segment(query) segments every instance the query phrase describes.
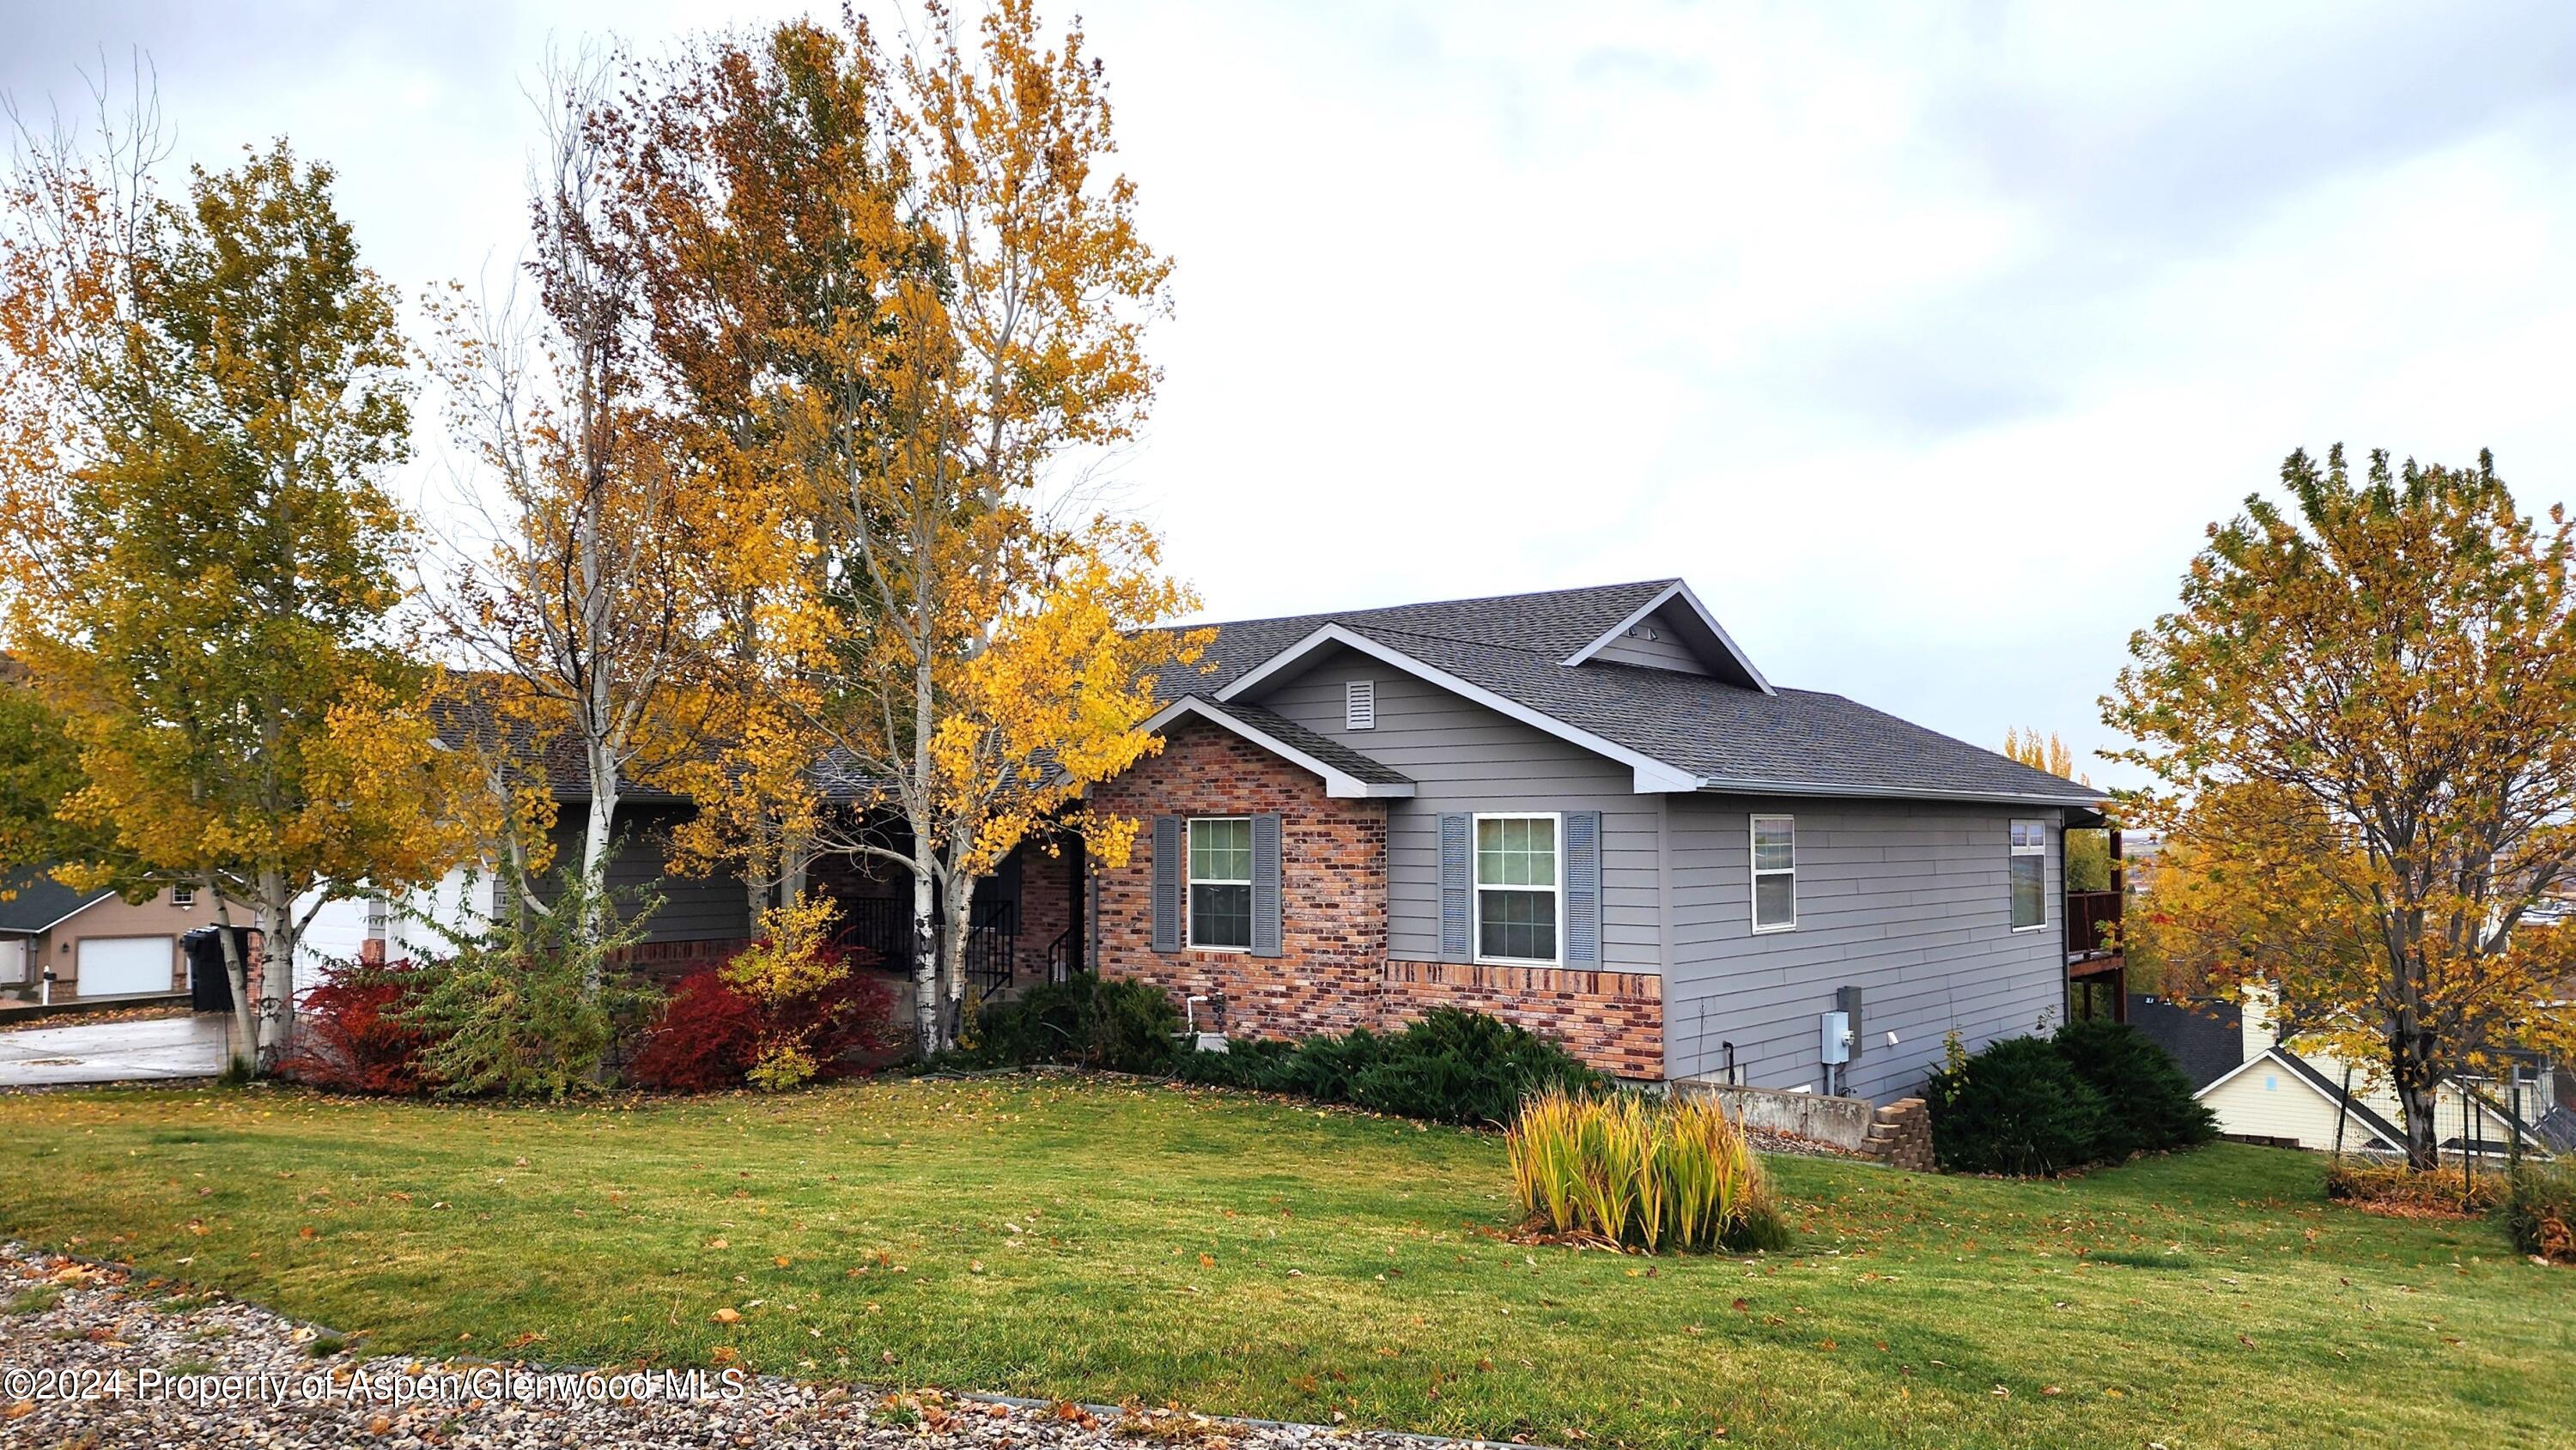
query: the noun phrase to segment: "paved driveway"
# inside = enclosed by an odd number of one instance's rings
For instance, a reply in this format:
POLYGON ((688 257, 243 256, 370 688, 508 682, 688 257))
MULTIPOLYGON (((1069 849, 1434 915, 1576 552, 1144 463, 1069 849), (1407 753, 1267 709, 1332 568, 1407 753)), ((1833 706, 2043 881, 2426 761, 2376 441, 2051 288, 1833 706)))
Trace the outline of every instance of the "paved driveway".
POLYGON ((117 1082, 214 1076, 222 1070, 228 1015, 208 1013, 169 1018, 0 1032, 0 1087, 117 1082))

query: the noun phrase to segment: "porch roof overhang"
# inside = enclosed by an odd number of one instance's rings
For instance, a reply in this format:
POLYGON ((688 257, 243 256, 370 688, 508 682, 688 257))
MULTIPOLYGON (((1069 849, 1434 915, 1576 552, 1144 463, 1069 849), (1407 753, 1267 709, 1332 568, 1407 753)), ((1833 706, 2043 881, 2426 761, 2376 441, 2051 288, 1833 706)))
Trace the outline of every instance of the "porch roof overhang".
POLYGON ((1416 783, 1393 768, 1263 708, 1188 695, 1173 701, 1144 723, 1142 729, 1157 734, 1185 717, 1203 719, 1323 779, 1328 798, 1410 798, 1416 794, 1416 783))

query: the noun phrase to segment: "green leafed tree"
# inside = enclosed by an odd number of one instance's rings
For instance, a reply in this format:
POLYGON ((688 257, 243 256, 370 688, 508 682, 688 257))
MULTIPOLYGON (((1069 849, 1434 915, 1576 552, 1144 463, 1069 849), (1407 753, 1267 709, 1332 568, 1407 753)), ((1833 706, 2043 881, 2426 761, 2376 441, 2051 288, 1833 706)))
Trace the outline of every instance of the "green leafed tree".
POLYGON ((2136 635, 2104 719, 2140 743, 2126 755, 2163 785, 2123 805, 2167 833, 2176 866, 2160 875, 2149 919, 2163 946, 2222 990, 2251 985, 2278 991, 2284 1012, 2350 1059, 2380 1066, 2403 1106, 2410 1158, 2420 1168, 2438 1162, 2433 1107, 2442 1082, 2496 1071, 2509 1051, 2576 1048, 2576 1017, 2565 1006, 2576 932, 2526 925, 2526 914, 2576 881, 2576 542, 2562 508, 2539 520, 2521 512, 2486 454, 2471 468, 2393 466, 2380 452, 2356 478, 2338 446, 2322 461, 2297 451, 2281 470, 2287 501, 2255 495, 2192 562, 2177 609, 2136 635))
POLYGON ((261 931, 265 961, 255 1005, 231 932, 223 934, 242 1022, 238 1048, 273 1063, 291 1027, 292 964, 298 937, 325 901, 430 882, 474 849, 484 810, 478 771, 439 744, 427 706, 436 680, 400 637, 412 530, 384 483, 408 451, 409 387, 393 292, 361 264, 352 231, 333 205, 329 168, 300 163, 282 142, 227 171, 194 173, 185 202, 154 198, 144 166, 90 167, 67 145, 33 152, 13 180, 0 266, 0 526, 9 538, 10 643, 74 745, 81 781, 57 810, 62 822, 97 833, 93 848, 57 872, 76 884, 166 881, 207 888, 222 923, 244 910, 261 931))

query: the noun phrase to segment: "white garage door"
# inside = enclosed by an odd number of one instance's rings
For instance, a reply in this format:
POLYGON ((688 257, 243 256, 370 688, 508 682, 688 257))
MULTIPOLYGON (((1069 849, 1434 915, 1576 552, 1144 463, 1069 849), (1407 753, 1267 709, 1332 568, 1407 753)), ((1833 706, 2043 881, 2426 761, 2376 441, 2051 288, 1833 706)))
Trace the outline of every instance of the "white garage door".
POLYGON ((84 998, 133 993, 167 993, 173 988, 174 938, 167 936, 142 938, 87 939, 80 942, 77 951, 77 991, 84 998))

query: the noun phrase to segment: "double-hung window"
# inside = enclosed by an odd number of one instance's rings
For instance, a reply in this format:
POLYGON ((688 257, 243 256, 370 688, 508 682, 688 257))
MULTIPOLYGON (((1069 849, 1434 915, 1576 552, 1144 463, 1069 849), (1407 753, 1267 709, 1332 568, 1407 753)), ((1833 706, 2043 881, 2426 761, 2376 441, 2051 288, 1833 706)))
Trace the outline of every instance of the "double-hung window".
POLYGON ((2015 820, 2010 823, 2009 889, 2010 893, 2010 923, 2013 930, 2031 930, 2044 926, 2047 853, 2047 829, 2044 820, 2015 820))
POLYGON ((1755 815, 1751 817, 1752 898, 1752 929, 1757 932, 1786 931, 1796 926, 1797 906, 1794 817, 1783 815, 1755 815))
POLYGON ((1548 815, 1480 815, 1475 818, 1475 904, 1476 954, 1479 961, 1555 964, 1559 959, 1562 886, 1558 816, 1548 815))
POLYGON ((1191 818, 1188 823, 1188 944, 1194 948, 1249 949, 1252 944, 1252 821, 1247 817, 1191 818))

